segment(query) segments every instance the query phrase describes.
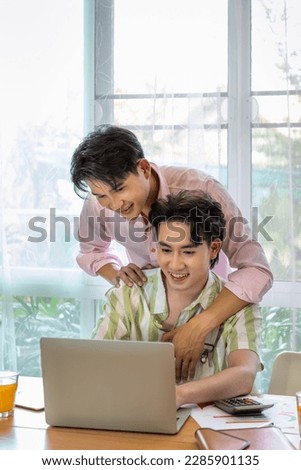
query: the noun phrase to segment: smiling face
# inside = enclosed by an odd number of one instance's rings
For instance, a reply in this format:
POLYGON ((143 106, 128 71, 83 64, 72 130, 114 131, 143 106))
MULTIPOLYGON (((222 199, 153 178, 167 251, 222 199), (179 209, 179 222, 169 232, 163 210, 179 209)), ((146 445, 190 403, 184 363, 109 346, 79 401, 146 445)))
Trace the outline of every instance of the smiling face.
POLYGON ((97 180, 90 180, 86 182, 90 188, 91 192, 96 198, 101 206, 119 213, 123 217, 129 220, 136 218, 143 212, 147 212, 147 209, 153 201, 154 194, 159 190, 155 186, 155 179, 152 174, 150 165, 148 161, 142 158, 137 164, 137 174, 131 172, 128 177, 121 182, 114 188, 97 180))
POLYGON ((193 244, 191 240, 190 227, 188 224, 178 221, 160 222, 158 233, 158 263, 165 277, 166 288, 172 290, 179 290, 192 301, 201 291, 207 282, 210 263, 210 259, 215 259, 221 247, 221 242, 218 240, 211 242, 209 246, 206 242, 199 245, 193 244))

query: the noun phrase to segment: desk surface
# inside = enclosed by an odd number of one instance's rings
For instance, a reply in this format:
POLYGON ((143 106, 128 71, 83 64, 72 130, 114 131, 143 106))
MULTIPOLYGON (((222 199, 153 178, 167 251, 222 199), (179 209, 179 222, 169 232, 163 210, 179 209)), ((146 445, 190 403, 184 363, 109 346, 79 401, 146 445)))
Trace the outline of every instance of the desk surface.
POLYGON ((199 426, 191 416, 177 435, 163 435, 128 432, 106 431, 88 429, 66 428, 49 427, 46 423, 44 412, 37 412, 16 408, 14 417, 8 418, 4 420, 0 420, 0 449, 14 450, 40 450, 47 449, 54 450, 81 449, 85 450, 118 449, 126 450, 169 449, 176 449, 180 450, 187 449, 196 450, 197 446, 194 437, 195 431, 199 426))
MULTIPOLYGON (((0 450, 42 450, 46 449, 53 450, 155 450, 198 450, 194 435, 196 429, 200 426, 191 416, 187 421, 177 435, 166 435, 129 432, 106 431, 89 429, 67 428, 52 427, 48 426, 45 420, 45 415, 43 411, 33 411, 21 408, 16 408, 13 417, 0 420, 0 450)), ((301 442, 298 435, 287 436, 294 446, 301 449, 301 442)), ((294 396, 289 399, 295 400, 294 396)))
MULTIPOLYGON (((198 449, 194 436, 195 431, 199 426, 191 416, 177 435, 164 435, 128 432, 106 431, 86 429, 49 427, 45 421, 44 412, 37 412, 16 408, 14 416, 0 421, 0 450, 42 450, 46 449, 53 450, 146 450, 150 449, 163 450, 196 450, 198 449)), ((300 445, 298 436, 293 436, 294 440, 290 439, 297 448, 300 445)))

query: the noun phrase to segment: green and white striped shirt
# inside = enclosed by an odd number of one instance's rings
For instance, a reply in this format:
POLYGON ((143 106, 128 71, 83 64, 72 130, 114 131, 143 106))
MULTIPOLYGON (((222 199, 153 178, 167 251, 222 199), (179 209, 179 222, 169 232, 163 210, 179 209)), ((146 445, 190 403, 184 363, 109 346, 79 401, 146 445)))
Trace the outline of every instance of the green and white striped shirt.
MULTIPOLYGON (((159 267, 154 269, 144 271, 148 281, 141 287, 134 285, 130 288, 123 283, 119 288, 112 288, 106 293, 107 301, 104 308, 104 316, 100 318, 92 335, 93 339, 115 339, 141 341, 160 341, 164 333, 161 325, 167 318, 169 313, 167 305, 166 294, 159 267)), ((227 359, 231 351, 239 349, 249 349, 259 354, 259 349, 261 330, 261 315, 259 305, 253 304, 246 307, 225 321, 221 335, 214 349, 213 358, 205 364, 199 363, 194 379, 210 375, 228 367, 227 359)), ((208 281, 196 300, 195 300, 181 312, 175 326, 177 327, 184 324, 207 308, 219 294, 225 282, 213 272, 209 271, 208 281)), ((212 343, 217 334, 216 329, 206 338, 205 343, 212 343)))

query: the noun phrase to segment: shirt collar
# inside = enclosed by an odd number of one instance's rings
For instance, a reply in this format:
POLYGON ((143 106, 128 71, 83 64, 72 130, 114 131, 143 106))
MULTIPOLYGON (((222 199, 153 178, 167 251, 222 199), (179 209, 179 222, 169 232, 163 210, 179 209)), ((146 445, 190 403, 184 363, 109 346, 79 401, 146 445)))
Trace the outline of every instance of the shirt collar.
POLYGON ((197 298, 188 306, 186 310, 194 308, 196 305, 200 305, 202 308, 202 310, 205 310, 212 302, 218 294, 220 291, 219 287, 219 283, 217 283, 217 279, 218 279, 215 274, 211 271, 209 270, 207 282, 197 298))
MULTIPOLYGON (((185 311, 189 311, 198 307, 201 311, 206 309, 213 301, 220 291, 220 287, 217 281, 219 279, 213 272, 209 270, 207 283, 202 290, 197 298, 189 305, 185 309, 185 311)), ((168 311, 166 295, 164 284, 162 278, 161 270, 157 268, 155 276, 152 276, 152 282, 157 284, 155 285, 156 291, 155 299, 152 304, 149 297, 148 302, 150 306, 150 313, 155 315, 164 313, 168 311)))
POLYGON ((157 285, 157 292, 151 313, 154 314, 158 314, 167 313, 168 311, 167 301, 165 287, 163 282, 161 269, 159 268, 157 272, 157 279, 156 277, 157 285))
POLYGON ((151 167, 152 169, 157 175, 159 179, 159 187, 158 198, 165 198, 170 192, 169 187, 167 181, 163 175, 159 167, 154 163, 150 162, 151 167))
MULTIPOLYGON (((162 173, 159 168, 155 163, 151 162, 150 161, 151 168, 156 174, 158 177, 159 181, 159 185, 158 194, 157 198, 165 198, 170 192, 168 184, 162 173)), ((129 225, 133 225, 137 224, 137 221, 142 222, 143 226, 145 226, 145 232, 148 232, 152 230, 155 235, 155 231, 148 222, 146 223, 142 215, 140 214, 137 218, 129 221, 129 225)), ((156 237, 154 234, 154 239, 156 239, 156 237)), ((122 217, 119 215, 118 213, 118 217, 122 217)))

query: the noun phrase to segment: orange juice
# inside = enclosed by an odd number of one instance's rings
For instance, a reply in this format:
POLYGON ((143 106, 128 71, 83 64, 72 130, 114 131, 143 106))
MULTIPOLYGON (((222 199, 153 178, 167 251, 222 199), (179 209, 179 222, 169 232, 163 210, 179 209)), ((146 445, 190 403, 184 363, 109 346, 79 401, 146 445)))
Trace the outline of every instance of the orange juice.
POLYGON ((14 407, 15 394, 17 387, 17 383, 3 384, 0 383, 0 412, 4 412, 11 411, 14 407))
POLYGON ((296 397, 297 413, 299 429, 300 438, 301 440, 301 391, 297 391, 299 392, 296 392, 296 397))
POLYGON ((297 407, 298 421, 299 427, 299 431, 301 437, 301 405, 300 403, 297 407))

